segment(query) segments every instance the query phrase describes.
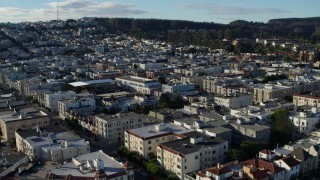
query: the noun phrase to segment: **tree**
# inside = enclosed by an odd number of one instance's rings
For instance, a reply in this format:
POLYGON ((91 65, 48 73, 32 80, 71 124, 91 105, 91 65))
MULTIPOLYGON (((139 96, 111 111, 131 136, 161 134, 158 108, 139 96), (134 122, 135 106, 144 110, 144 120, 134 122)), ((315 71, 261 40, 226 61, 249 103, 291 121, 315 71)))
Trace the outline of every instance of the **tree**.
POLYGON ((184 101, 181 95, 175 95, 172 100, 171 102, 171 106, 170 107, 174 109, 180 109, 184 107, 184 101))
POLYGON ((159 100, 158 104, 160 108, 169 108, 171 105, 171 101, 170 94, 168 93, 162 93, 159 99, 159 100))
POLYGON ((123 157, 127 156, 128 152, 128 149, 124 146, 120 146, 117 150, 118 154, 123 157))
POLYGON ((246 153, 247 157, 247 158, 251 158, 255 157, 258 153, 260 151, 267 148, 268 147, 264 144, 256 142, 250 141, 243 141, 240 145, 240 147, 239 147, 242 151, 246 153))
POLYGON ((159 75, 158 80, 161 84, 167 84, 166 79, 164 76, 160 76, 159 75))
POLYGON ((236 149, 232 148, 234 149, 230 149, 227 154, 227 159, 230 161, 235 161, 233 160, 242 161, 247 159, 247 154, 242 150, 236 149))
POLYGON ((291 96, 285 96, 284 99, 286 102, 292 102, 293 101, 293 97, 291 96))
POLYGON ((138 68, 138 65, 136 64, 134 64, 133 68, 136 69, 138 68))
POLYGON ((175 174, 170 174, 167 178, 167 180, 179 180, 179 177, 175 174))
POLYGON ((293 128, 294 127, 292 123, 289 119, 289 112, 286 110, 280 109, 278 109, 274 111, 272 115, 271 131, 270 140, 270 144, 272 147, 276 147, 278 145, 282 146, 286 144, 290 141, 292 136, 293 128))

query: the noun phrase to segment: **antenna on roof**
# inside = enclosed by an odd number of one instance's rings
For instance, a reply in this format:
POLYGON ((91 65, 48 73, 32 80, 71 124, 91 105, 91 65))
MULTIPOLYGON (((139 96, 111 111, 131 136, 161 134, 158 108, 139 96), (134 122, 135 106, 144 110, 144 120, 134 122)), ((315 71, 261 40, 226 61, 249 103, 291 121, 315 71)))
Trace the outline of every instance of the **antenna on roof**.
POLYGON ((56 11, 57 15, 56 13, 57 18, 57 22, 60 18, 59 15, 60 17, 59 9, 59 5, 57 5, 57 13, 56 11))

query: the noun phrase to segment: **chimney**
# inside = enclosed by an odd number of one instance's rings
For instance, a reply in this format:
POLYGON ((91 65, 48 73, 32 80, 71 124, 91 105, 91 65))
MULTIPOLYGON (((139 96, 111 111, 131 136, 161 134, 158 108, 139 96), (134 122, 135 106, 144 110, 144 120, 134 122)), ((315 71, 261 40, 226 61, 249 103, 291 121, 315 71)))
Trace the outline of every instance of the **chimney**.
POLYGON ((219 170, 220 166, 220 163, 217 163, 217 167, 219 170))

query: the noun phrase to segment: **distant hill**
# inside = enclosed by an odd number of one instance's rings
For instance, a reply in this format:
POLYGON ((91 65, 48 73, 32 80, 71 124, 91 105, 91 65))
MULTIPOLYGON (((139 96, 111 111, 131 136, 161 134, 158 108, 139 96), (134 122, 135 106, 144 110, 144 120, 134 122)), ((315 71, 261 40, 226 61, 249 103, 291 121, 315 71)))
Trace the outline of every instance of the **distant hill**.
POLYGON ((270 19, 267 23, 255 22, 250 22, 242 20, 233 21, 228 24, 220 24, 212 22, 199 22, 176 20, 146 19, 118 18, 96 18, 97 22, 101 25, 107 27, 108 31, 115 33, 125 32, 138 38, 147 38, 171 41, 172 42, 179 43, 203 45, 214 48, 220 46, 219 44, 222 39, 247 38, 267 38, 278 37, 294 39, 304 39, 312 43, 320 42, 320 17, 311 17, 309 18, 297 18, 275 19, 270 19))

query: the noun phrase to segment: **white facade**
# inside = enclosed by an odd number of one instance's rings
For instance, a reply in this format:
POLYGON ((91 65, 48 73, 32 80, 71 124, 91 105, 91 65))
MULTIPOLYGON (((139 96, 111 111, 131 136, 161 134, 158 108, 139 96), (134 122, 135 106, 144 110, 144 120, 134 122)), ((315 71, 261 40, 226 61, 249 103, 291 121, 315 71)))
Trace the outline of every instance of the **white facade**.
POLYGON ((233 109, 238 108, 244 107, 248 106, 252 104, 252 95, 241 95, 239 96, 220 97, 215 97, 214 100, 218 105, 225 106, 225 107, 233 109))
POLYGON ((30 160, 35 161, 56 161, 61 162, 83 154, 86 154, 90 152, 90 147, 88 142, 80 138, 63 128, 59 128, 59 130, 55 132, 48 131, 42 130, 44 131, 32 129, 18 131, 15 133, 17 150, 24 153, 28 156, 30 160), (25 132, 28 132, 26 136, 25 132))
POLYGON ((72 158, 71 162, 64 164, 59 167, 55 168, 50 171, 48 179, 67 179, 70 174, 72 178, 77 179, 107 180, 134 180, 134 174, 133 167, 127 163, 121 163, 117 161, 112 157, 111 157, 106 154, 101 150, 72 158))
POLYGON ((192 132, 193 130, 188 129, 169 123, 165 124, 159 124, 147 126, 142 127, 125 131, 125 146, 131 151, 135 151, 142 155, 145 159, 148 159, 151 154, 156 155, 157 151, 157 147, 159 144, 171 141, 185 137, 186 136, 180 135, 188 132, 192 132))
POLYGON ((95 116, 94 118, 95 132, 98 136, 99 135, 107 140, 107 142, 113 143, 114 142, 123 142, 124 140, 124 131, 131 129, 138 128, 142 126, 143 124, 143 120, 144 116, 139 114, 129 113, 130 114, 125 114, 114 117, 99 116, 95 116))
POLYGON ((84 109, 88 108, 90 109, 94 109, 96 108, 96 104, 95 99, 91 98, 73 98, 75 99, 63 100, 58 101, 58 108, 59 116, 62 118, 66 118, 67 112, 72 109, 84 109))
POLYGON ((228 142, 221 140, 208 140, 204 141, 203 137, 198 137, 196 138, 186 138, 162 144, 157 147, 157 160, 165 169, 178 175, 178 178, 185 179, 184 174, 211 167, 224 160, 225 155, 228 150, 228 142))
POLYGON ((124 85, 128 86, 132 88, 138 92, 144 94, 152 94, 155 88, 156 89, 160 89, 161 87, 161 86, 160 82, 153 80, 148 79, 146 78, 131 76, 122 76, 124 77, 120 77, 116 78, 116 80, 124 85))
POLYGON ((312 108, 312 111, 304 112, 300 112, 299 114, 295 114, 289 115, 289 118, 293 123, 299 133, 308 134, 312 131, 316 129, 316 123, 317 125, 320 121, 320 113, 317 112, 316 108, 312 108))
POLYGON ((274 161, 277 165, 278 166, 285 169, 285 179, 289 179, 293 176, 295 176, 297 178, 299 174, 300 169, 300 165, 298 161, 294 159, 294 157, 290 156, 283 158, 279 160, 274 161), (296 162, 293 164, 289 164, 289 162, 293 162, 292 161, 296 162), (290 159, 290 161, 287 160, 290 159), (292 159, 293 158, 293 161, 292 159))
POLYGON ((76 93, 71 91, 65 91, 67 92, 50 93, 46 93, 44 97, 44 103, 45 107, 50 109, 51 111, 56 112, 58 111, 58 102, 59 100, 70 99, 74 97, 75 97, 76 93))

